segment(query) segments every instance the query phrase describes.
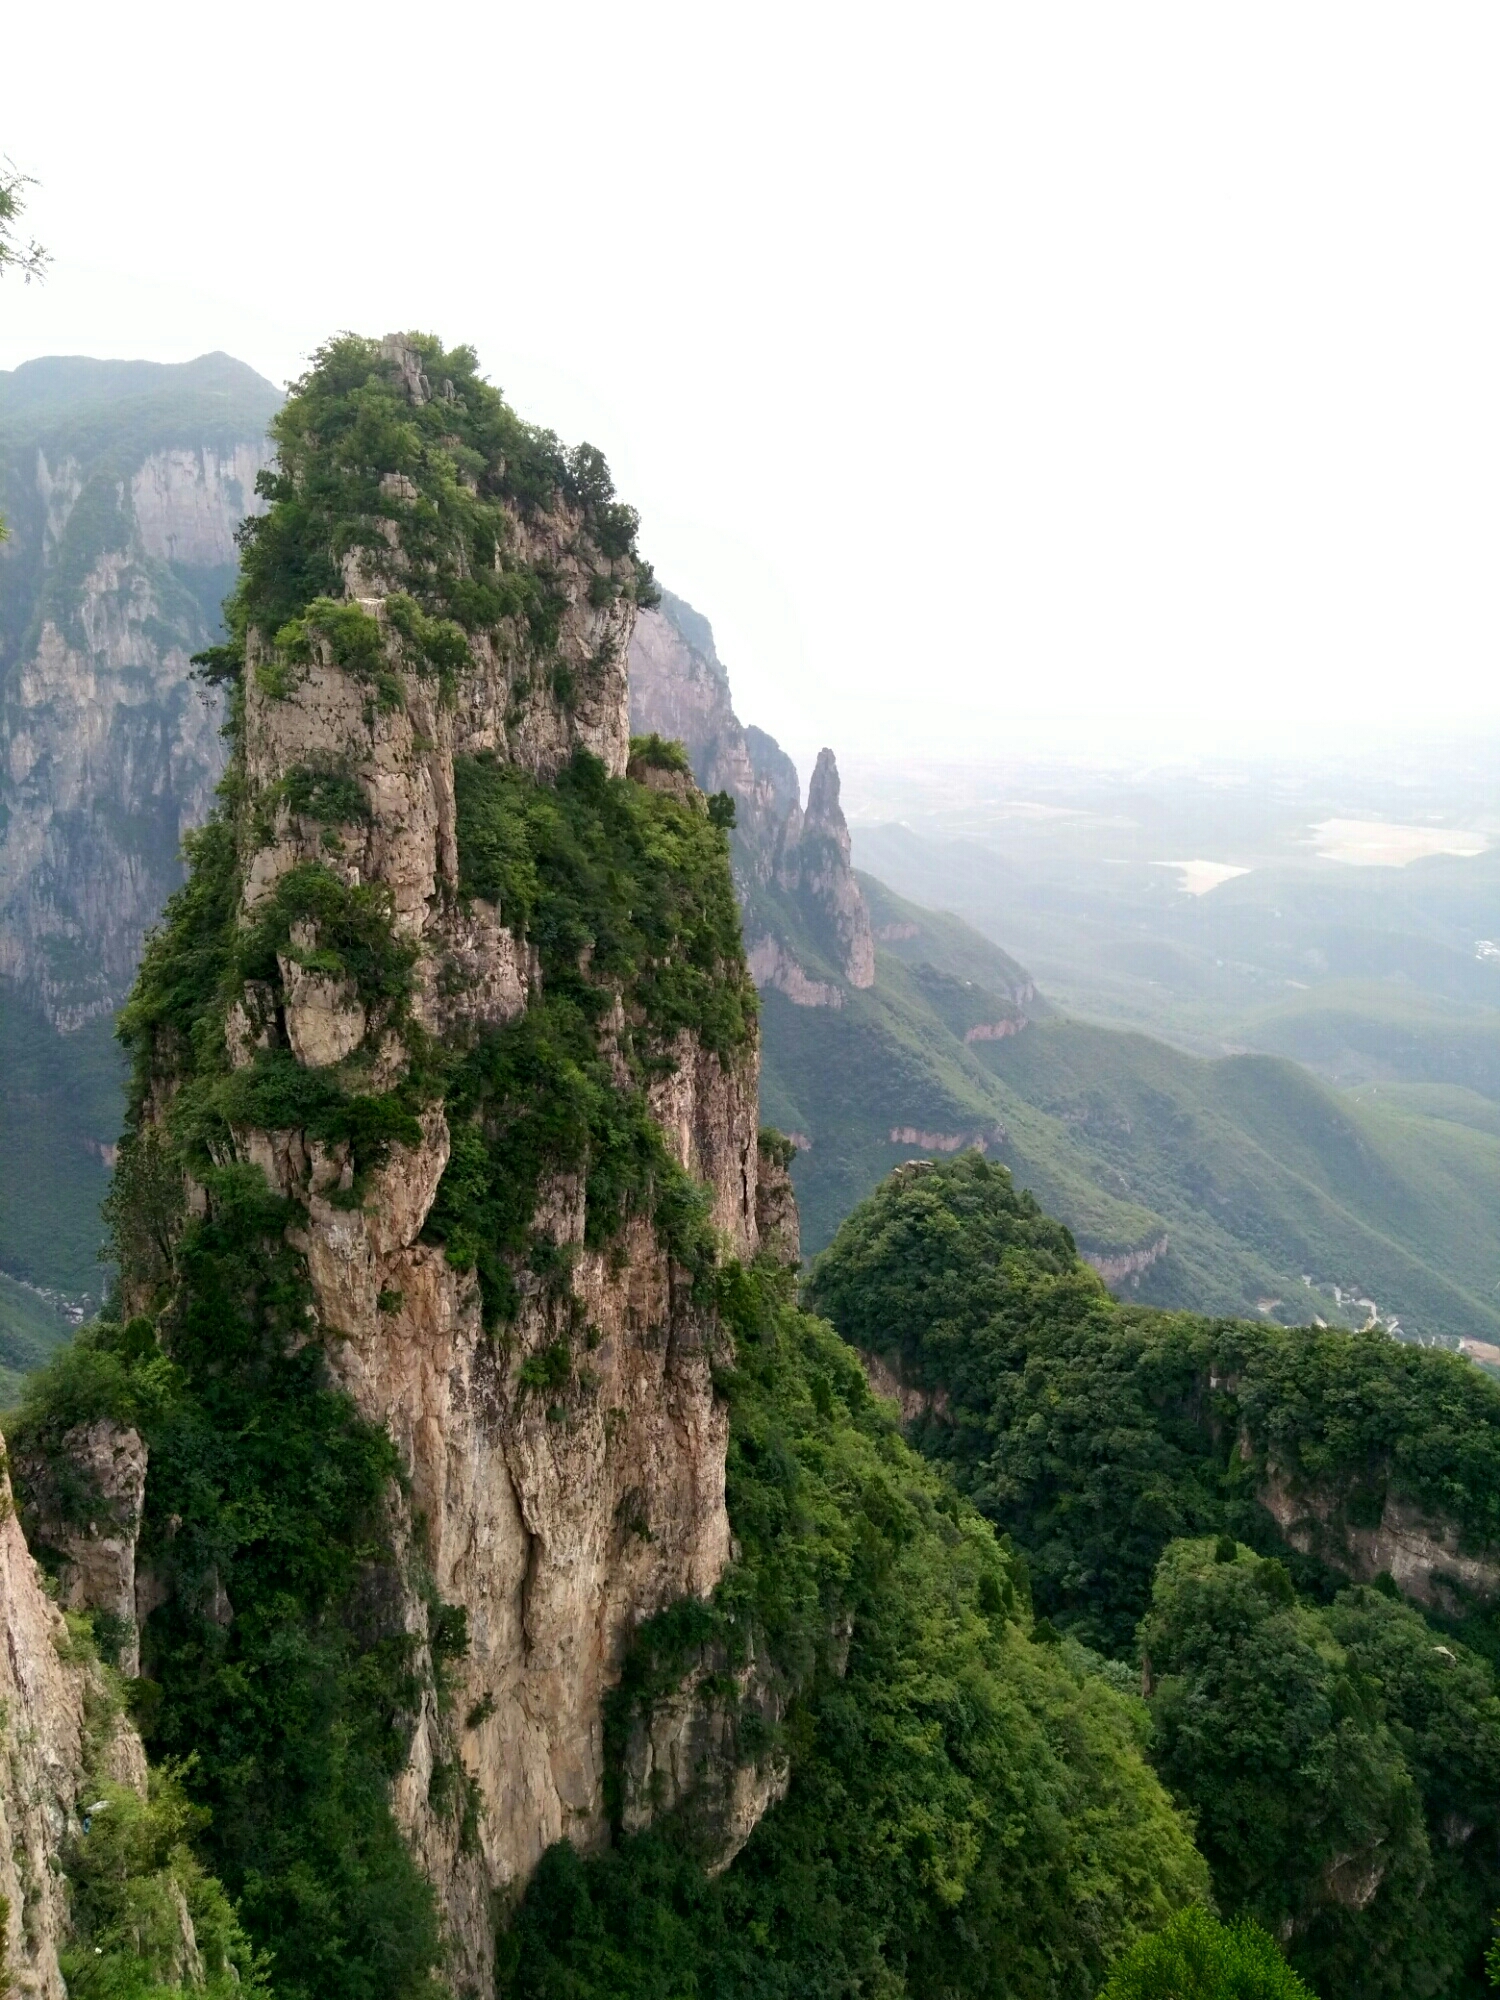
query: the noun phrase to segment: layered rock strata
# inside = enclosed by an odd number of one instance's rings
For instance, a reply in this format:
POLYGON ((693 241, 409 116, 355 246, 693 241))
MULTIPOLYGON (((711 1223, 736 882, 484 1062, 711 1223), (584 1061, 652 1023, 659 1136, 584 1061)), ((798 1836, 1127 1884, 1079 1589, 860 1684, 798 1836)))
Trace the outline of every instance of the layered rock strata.
POLYGON ((0 956, 0 977, 12 980, 65 1032, 117 1007, 127 993, 146 931, 180 877, 181 835, 204 819, 223 765, 222 707, 191 682, 190 656, 216 636, 219 602, 232 577, 238 523, 258 506, 255 479, 270 457, 264 429, 280 398, 273 386, 224 356, 176 366, 39 361, 0 379, 0 414, 16 400, 0 462, 0 501, 11 535, 0 551, 0 956))

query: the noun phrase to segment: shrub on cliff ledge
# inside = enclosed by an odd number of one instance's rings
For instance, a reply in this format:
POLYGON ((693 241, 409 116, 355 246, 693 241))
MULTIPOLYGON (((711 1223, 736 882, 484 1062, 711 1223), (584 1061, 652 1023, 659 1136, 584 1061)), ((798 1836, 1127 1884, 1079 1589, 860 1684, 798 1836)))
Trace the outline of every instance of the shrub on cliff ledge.
POLYGON ((755 1037, 756 998, 744 966, 725 835, 691 806, 632 781, 608 778, 600 761, 581 750, 552 787, 492 758, 455 761, 460 889, 496 904, 504 922, 536 943, 544 988, 520 1019, 485 1037, 449 1070, 445 1091, 452 1152, 426 1227, 461 1268, 477 1267, 491 1325, 510 1317, 518 1300, 511 1266, 529 1250, 539 1182, 548 1170, 584 1175, 586 1241, 596 1247, 612 1239, 631 1215, 650 1213, 677 1263, 705 1275, 716 1254, 704 1220, 704 1198, 667 1153, 647 1105, 646 1086, 675 1064, 684 1030, 727 1067, 741 1060, 755 1037))

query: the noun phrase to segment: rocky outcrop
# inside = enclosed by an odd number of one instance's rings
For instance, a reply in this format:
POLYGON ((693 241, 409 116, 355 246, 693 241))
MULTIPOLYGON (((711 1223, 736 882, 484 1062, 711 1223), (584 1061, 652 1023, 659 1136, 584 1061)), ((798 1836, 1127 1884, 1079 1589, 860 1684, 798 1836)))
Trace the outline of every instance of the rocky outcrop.
POLYGON ((221 707, 190 680, 190 655, 213 640, 235 557, 234 530, 256 506, 255 475, 267 459, 266 424, 280 398, 272 386, 222 355, 177 367, 122 363, 129 381, 99 373, 108 363, 35 362, 0 380, 0 411, 17 399, 0 468, 0 504, 12 532, 0 555, 0 977, 14 981, 65 1032, 116 1008, 129 989, 144 935, 181 877, 180 839, 205 817, 222 767, 221 707), (32 401, 31 390, 46 375, 46 393, 32 401))
POLYGON ((1167 1254, 1170 1244, 1168 1235, 1163 1233, 1149 1243, 1130 1250, 1108 1251, 1081 1250, 1080 1255, 1099 1275, 1106 1285, 1114 1286, 1140 1276, 1167 1254))
MULTIPOLYGON (((391 1428, 411 1479, 398 1536, 418 1550, 440 1598, 466 1612, 468 1640, 448 1710, 427 1698, 397 1792, 397 1811, 443 1897, 461 1982, 486 1990, 492 1979, 491 1903, 495 1890, 525 1878, 547 1845, 563 1836, 591 1846, 606 1838, 602 1704, 636 1624, 678 1597, 711 1592, 729 1555, 723 1482, 728 1420, 711 1381, 716 1332, 644 1221, 607 1251, 586 1248, 584 1187, 566 1176, 544 1187, 535 1224, 571 1262, 563 1291, 532 1285, 502 1346, 484 1329, 478 1284, 419 1238, 448 1157, 450 1136, 440 1107, 432 1108, 419 1146, 396 1145, 358 1208, 348 1205, 348 1150, 247 1132, 243 1150, 307 1210, 303 1247, 322 1323, 340 1333, 332 1364, 362 1410, 391 1428), (454 1814, 433 1808, 434 1773, 457 1764, 477 1804, 477 1830, 466 1839, 454 1814), (544 1391, 530 1386, 527 1364, 563 1351, 566 1380, 544 1391)), ((401 707, 373 712, 357 681, 325 660, 284 698, 250 683, 246 716, 246 772, 262 795, 315 755, 358 774, 370 817, 342 828, 338 868, 350 882, 389 889, 397 934, 418 948, 423 1018, 452 1035, 522 1012, 537 979, 535 956, 495 909, 456 900, 452 757, 496 750, 545 773, 582 742, 625 770, 624 685, 610 718, 608 685, 582 716, 552 706, 518 717, 502 664, 484 651, 446 712, 409 681, 401 707)), ((649 1098, 671 1152, 711 1193, 713 1222, 743 1255, 756 1246, 755 1063, 726 1068, 685 1033, 649 1098)), ((291 1048, 303 1065, 401 1060, 379 1046, 359 1057, 372 1027, 357 999, 328 976, 285 965, 281 1016, 291 1048)), ((326 855, 322 827, 283 808, 246 873, 247 916, 298 862, 326 855)), ((592 612, 584 601, 568 653, 580 677, 619 634, 619 608, 592 612)), ((426 1612, 414 1593, 401 1615, 420 1634, 426 1612)), ((558 521, 555 566, 576 529, 558 521)), ((379 618, 384 598, 372 591, 358 601, 379 618)))
POLYGON ((1017 1033, 1028 1024, 1023 1016, 1004 1017, 994 1022, 976 1024, 965 1031, 963 1039, 968 1044, 1005 1039, 1017 1033))
POLYGON ((790 840, 790 824, 778 860, 778 880, 789 890, 798 888, 821 920, 824 931, 832 940, 844 976, 854 988, 868 988, 875 982, 874 945, 868 911, 852 870, 850 838, 840 803, 840 782, 833 750, 821 749, 809 788, 807 808, 795 844, 790 840))
POLYGON ((792 1138, 764 1131, 760 1136, 756 1204, 756 1222, 760 1249, 785 1265, 800 1261, 800 1220, 790 1174, 791 1159, 800 1148, 792 1138))
POLYGON ((26 1523, 34 1545, 56 1556, 60 1601, 67 1610, 102 1614, 101 1637, 107 1634, 118 1668, 130 1678, 139 1673, 136 1550, 143 1515, 148 1459, 145 1444, 135 1429, 104 1418, 67 1431, 55 1456, 19 1464, 32 1500, 26 1523))
POLYGON ((790 1780, 790 1760, 776 1732, 784 1714, 784 1698, 773 1676, 761 1672, 755 1657, 733 1669, 715 1650, 706 1650, 675 1691, 634 1722, 623 1756, 621 1825, 629 1833, 644 1831, 661 1812, 680 1811, 708 1873, 716 1876, 730 1865, 768 1808, 786 1795, 790 1780), (755 1757, 741 1753, 740 1732, 746 1718, 754 1720, 756 1740, 775 1746, 755 1757))
POLYGON ((837 765, 831 749, 820 752, 803 811, 796 768, 772 738, 756 728, 743 728, 733 710, 727 674, 718 659, 708 621, 680 600, 664 594, 662 607, 638 618, 630 647, 632 729, 638 734, 654 733, 684 745, 698 783, 705 792, 728 791, 737 805, 733 853, 751 972, 759 988, 779 991, 798 1006, 840 1007, 849 988, 866 989, 875 983, 874 940, 865 900, 852 870, 850 840, 841 806, 837 765))
MULTIPOLYGON (((236 1124, 233 1149, 298 1206, 287 1240, 302 1253, 331 1368, 363 1414, 389 1429, 407 1478, 388 1506, 402 1589, 379 1618, 430 1650, 435 1601, 462 1615, 467 1644, 427 1685, 395 1794, 396 1814, 441 1896, 458 1990, 492 1989, 494 1903, 561 1837, 588 1848, 607 1839, 604 1703, 639 1623, 679 1599, 712 1593, 731 1554, 725 1495, 727 1412, 713 1381, 727 1338, 644 1214, 602 1246, 591 1238, 585 1177, 548 1169, 536 1189, 531 1238, 546 1254, 515 1265, 515 1311, 488 1326, 478 1278, 422 1235, 456 1142, 447 1106, 434 1095, 378 1162, 358 1168, 351 1142, 236 1124)), ((388 925, 387 960, 411 978, 410 1020, 457 1052, 519 1016, 541 995, 541 962, 515 911, 460 894, 454 761, 486 758, 550 780, 583 749, 620 778, 630 755, 625 658, 636 608, 561 490, 549 508, 511 509, 509 553, 552 592, 548 652, 540 665, 525 630, 471 633, 441 683, 415 661, 403 629, 414 572, 396 519, 380 546, 345 560, 341 616, 356 618, 363 666, 341 663, 324 622, 292 651, 252 629, 246 647, 242 743, 245 807, 236 823, 242 925, 253 930, 309 875, 388 925)), ((274 1056, 372 1097, 402 1084, 421 1037, 337 956, 324 918, 303 912, 287 923, 274 974, 245 980, 227 1012, 226 1054, 235 1069, 274 1056)), ((709 1221, 726 1253, 753 1256, 760 1240, 756 1043, 724 1060, 685 1029, 654 1052, 645 1099, 672 1159, 707 1191, 709 1221)), ((701 1788, 718 1858, 727 1861, 785 1780, 783 1764, 743 1765, 730 1754, 729 1725, 690 1675, 660 1720, 646 1719, 632 1822, 701 1788)), ((442 393, 399 338, 381 351, 412 404, 442 393)), ((629 1025, 618 990, 598 1038, 620 1088, 632 1087, 620 1045, 629 1025)), ((703 799, 683 774, 637 772, 707 817, 703 799)), ((380 489, 399 511, 416 494, 394 473, 380 489)), ((771 1700, 750 1674, 739 1706, 771 1700)))
POLYGON ((915 1146, 929 1152, 954 1153, 970 1148, 985 1153, 992 1144, 1004 1144, 1005 1133, 999 1127, 973 1132, 946 1133, 906 1125, 891 1128, 889 1143, 906 1147, 915 1146))
POLYGON ((63 1848, 80 1830, 80 1810, 89 1803, 84 1782, 108 1778, 144 1791, 145 1762, 138 1735, 113 1712, 97 1668, 72 1641, 62 1613, 44 1591, 13 1506, 8 1474, 0 1469, 0 1736, 0 1897, 5 1898, 3 1968, 9 1991, 65 2000, 66 1990, 58 1965, 58 1951, 68 1933, 68 1886, 59 1862, 63 1848))
POLYGON ((1454 1523, 1429 1517, 1414 1503, 1387 1492, 1376 1526, 1356 1525, 1347 1518, 1346 1495, 1293 1484, 1271 1461, 1267 1463, 1256 1494, 1294 1549, 1315 1556, 1354 1581, 1370 1583, 1383 1573, 1390 1576, 1405 1596, 1444 1615, 1461 1616, 1472 1602, 1493 1603, 1500 1595, 1500 1563, 1464 1551, 1454 1523))
POLYGON ((903 1378, 898 1365, 877 1354, 859 1349, 859 1355, 869 1387, 874 1394, 897 1405, 903 1425, 911 1424, 929 1416, 945 1419, 950 1408, 947 1390, 931 1390, 910 1384, 903 1378))
POLYGON ((772 936, 762 935, 747 946, 747 963, 757 986, 762 990, 780 990, 795 1006, 839 1009, 844 1005, 845 995, 843 987, 834 981, 811 979, 785 945, 772 936))

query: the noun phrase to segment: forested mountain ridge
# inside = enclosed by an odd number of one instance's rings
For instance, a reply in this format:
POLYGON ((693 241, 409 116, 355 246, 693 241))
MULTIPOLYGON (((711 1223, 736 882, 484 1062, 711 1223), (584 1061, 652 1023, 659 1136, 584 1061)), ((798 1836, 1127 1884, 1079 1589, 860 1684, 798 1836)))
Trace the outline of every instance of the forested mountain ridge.
MULTIPOLYGON (((1207 1893, 1204 1863, 1142 1754, 1140 1714, 1093 1656, 1035 1643, 1023 1569, 972 1509, 902 1441, 846 1348, 793 1303, 783 1142, 756 1132, 757 1011, 733 894, 724 810, 693 786, 676 745, 628 737, 625 647, 655 588, 601 460, 523 425, 460 350, 412 335, 327 347, 278 415, 266 510, 247 528, 227 639, 204 662, 229 699, 231 756, 215 813, 189 840, 190 872, 150 942, 120 1029, 133 1059, 130 1110, 108 1208, 122 1278, 118 1304, 33 1381, 9 1437, 22 1522, 86 1638, 113 1662, 180 1811, 178 1847, 212 1867, 240 1915, 218 1958, 286 1999, 553 1991, 675 1991, 698 1976, 747 1994, 1093 1991, 1119 1951, 1207 1893)), ((115 1857, 108 1814, 68 1825, 84 1994, 192 1986, 192 1966, 159 1935, 91 1915, 91 1882, 152 1895, 159 1845, 115 1857)))
POLYGON ((1258 1916, 1321 1994, 1480 1994, 1500 1883, 1500 1695, 1500 1386, 1457 1357, 1366 1334, 1216 1321, 1119 1305, 1076 1258, 1070 1237, 997 1167, 975 1155, 901 1168, 848 1220, 813 1269, 804 1294, 864 1354, 875 1381, 900 1391, 909 1435, 1025 1554, 1036 1607, 1056 1629, 1140 1670, 1153 1717, 1153 1759, 1177 1797, 1194 1812, 1222 1909, 1258 1916))

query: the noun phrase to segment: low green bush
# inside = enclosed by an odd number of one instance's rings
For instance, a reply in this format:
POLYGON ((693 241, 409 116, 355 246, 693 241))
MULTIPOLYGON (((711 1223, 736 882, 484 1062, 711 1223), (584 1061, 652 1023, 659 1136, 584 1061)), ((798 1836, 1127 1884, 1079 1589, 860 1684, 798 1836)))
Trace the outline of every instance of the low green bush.
POLYGON ((1288 1965, 1273 1939, 1250 1919, 1225 1927, 1202 1907, 1192 1907, 1176 1914, 1159 1932, 1141 1940, 1114 1966, 1098 2000, 1315 2000, 1313 1993, 1288 1965))
POLYGON ((146 1799, 118 1783, 90 1784, 83 1829, 63 1855, 71 1889, 71 1937, 58 1956, 72 2000, 166 2000, 169 1995, 203 1994, 210 2000, 247 2000, 272 1991, 267 1957, 254 1951, 222 1886, 203 1869, 190 1843, 206 1829, 207 1813, 189 1802, 178 1768, 166 1764, 151 1772, 146 1799), (192 1927, 189 1941, 182 1919, 185 1913, 192 1927))

